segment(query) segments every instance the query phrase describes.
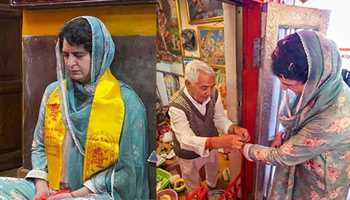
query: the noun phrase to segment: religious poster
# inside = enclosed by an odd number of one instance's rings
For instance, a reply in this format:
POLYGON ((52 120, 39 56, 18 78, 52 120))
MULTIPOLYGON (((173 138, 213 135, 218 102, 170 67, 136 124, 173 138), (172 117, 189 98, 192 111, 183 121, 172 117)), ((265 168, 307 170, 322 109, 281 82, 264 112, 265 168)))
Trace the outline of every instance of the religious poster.
POLYGON ((223 11, 222 2, 217 0, 186 0, 186 4, 189 22, 191 24, 205 23, 209 22, 218 21, 222 21, 223 19, 223 11))
POLYGON ((172 63, 176 62, 181 63, 181 46, 179 26, 177 0, 158 0, 159 4, 157 10, 157 38, 156 42, 157 52, 157 61, 160 62, 172 63))
POLYGON ((225 65, 224 50, 224 30, 223 26, 200 26, 199 28, 198 26, 199 38, 199 42, 200 58, 211 66, 214 67, 224 67, 225 65))

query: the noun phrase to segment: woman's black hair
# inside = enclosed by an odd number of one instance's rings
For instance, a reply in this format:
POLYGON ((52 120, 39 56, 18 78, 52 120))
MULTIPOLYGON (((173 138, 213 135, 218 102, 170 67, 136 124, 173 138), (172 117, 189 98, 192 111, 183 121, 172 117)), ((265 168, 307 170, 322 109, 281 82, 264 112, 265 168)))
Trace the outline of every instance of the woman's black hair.
POLYGON ((84 49, 88 51, 91 55, 92 49, 92 33, 91 28, 87 20, 83 18, 77 18, 65 24, 58 36, 59 38, 59 47, 60 51, 62 51, 63 45, 63 39, 65 39, 70 45, 74 45, 78 46, 83 45, 84 49))
POLYGON ((271 59, 272 57, 272 71, 276 76, 285 78, 287 79, 300 81, 304 84, 307 80, 308 74, 308 70, 307 57, 300 38, 296 32, 284 38, 279 41, 276 48, 272 54, 271 59))

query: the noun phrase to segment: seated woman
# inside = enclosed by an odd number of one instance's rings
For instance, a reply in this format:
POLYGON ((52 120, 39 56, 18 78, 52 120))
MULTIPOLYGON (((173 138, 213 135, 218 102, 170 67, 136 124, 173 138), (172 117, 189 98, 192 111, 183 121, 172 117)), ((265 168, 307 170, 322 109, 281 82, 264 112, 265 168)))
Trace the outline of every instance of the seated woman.
POLYGON ((73 19, 65 24, 59 35, 56 51, 58 81, 54 82, 47 87, 42 99, 38 121, 35 129, 32 150, 32 169, 27 175, 25 179, 5 178, 0 178, 0 199, 41 199, 42 197, 50 199, 68 199, 72 198, 95 199, 148 199, 149 195, 147 166, 146 159, 147 146, 146 139, 146 118, 145 109, 140 99, 134 91, 128 86, 114 77, 111 72, 110 67, 115 55, 115 46, 110 34, 102 22, 95 17, 86 16, 73 19))
POLYGON ((243 153, 248 160, 260 161, 276 166, 271 193, 268 199, 280 200, 346 200, 350 182, 350 90, 341 78, 341 62, 338 50, 334 43, 317 32, 309 31, 301 31, 288 36, 279 42, 272 56, 272 72, 277 76, 286 95, 281 104, 280 121, 285 130, 281 138, 284 142, 279 142, 277 137, 273 143, 273 147, 267 147, 255 144, 245 144, 243 153))

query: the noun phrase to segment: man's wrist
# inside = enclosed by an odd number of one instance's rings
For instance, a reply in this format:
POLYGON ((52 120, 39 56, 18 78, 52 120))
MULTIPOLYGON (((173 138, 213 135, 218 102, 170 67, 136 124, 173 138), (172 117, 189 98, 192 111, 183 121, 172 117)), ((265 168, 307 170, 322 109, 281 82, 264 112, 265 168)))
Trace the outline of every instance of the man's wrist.
POLYGON ((212 138, 208 137, 205 144, 206 149, 210 149, 209 150, 213 149, 213 147, 212 138))

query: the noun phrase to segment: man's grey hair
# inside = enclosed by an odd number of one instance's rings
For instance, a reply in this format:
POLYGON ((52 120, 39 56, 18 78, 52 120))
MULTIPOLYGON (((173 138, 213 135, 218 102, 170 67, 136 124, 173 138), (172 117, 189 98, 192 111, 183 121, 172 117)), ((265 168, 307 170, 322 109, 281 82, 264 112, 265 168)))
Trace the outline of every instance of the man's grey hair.
POLYGON ((203 72, 209 75, 215 76, 215 72, 214 72, 213 68, 209 67, 205 62, 198 60, 193 60, 185 66, 185 80, 187 80, 191 82, 192 83, 194 83, 198 81, 199 72, 203 72))

